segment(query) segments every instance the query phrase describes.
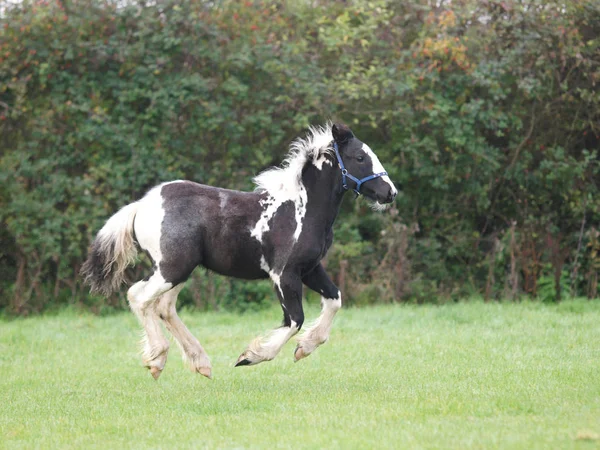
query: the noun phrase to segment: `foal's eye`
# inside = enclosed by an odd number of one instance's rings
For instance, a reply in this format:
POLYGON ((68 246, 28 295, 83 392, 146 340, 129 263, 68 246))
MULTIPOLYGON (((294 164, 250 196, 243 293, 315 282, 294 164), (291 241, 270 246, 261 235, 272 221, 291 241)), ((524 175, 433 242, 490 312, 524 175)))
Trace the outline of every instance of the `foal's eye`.
POLYGON ((358 156, 357 159, 358 162, 362 162, 364 161, 364 157, 362 156, 358 156))

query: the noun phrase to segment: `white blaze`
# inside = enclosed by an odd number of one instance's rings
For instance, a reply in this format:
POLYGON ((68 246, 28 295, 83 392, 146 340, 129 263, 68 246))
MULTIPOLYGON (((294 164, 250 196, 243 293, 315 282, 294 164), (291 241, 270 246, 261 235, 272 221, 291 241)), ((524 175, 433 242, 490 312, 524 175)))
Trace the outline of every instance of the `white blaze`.
MULTIPOLYGON (((363 147, 362 148, 365 153, 371 158, 372 164, 372 169, 374 174, 386 171, 385 169, 379 160, 377 156, 371 149, 368 145, 363 143, 363 147)), ((380 178, 387 183, 391 188, 394 195, 397 195, 397 190, 392 182, 389 177, 386 175, 380 178)))

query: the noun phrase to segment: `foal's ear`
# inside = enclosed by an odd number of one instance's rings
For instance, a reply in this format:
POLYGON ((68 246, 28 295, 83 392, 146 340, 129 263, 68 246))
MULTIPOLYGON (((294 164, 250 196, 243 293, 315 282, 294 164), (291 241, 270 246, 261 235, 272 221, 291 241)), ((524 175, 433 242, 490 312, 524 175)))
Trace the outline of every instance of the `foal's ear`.
POLYGON ((339 144, 345 143, 349 140, 354 137, 352 132, 349 127, 344 124, 334 124, 332 127, 332 134, 335 141, 339 144))

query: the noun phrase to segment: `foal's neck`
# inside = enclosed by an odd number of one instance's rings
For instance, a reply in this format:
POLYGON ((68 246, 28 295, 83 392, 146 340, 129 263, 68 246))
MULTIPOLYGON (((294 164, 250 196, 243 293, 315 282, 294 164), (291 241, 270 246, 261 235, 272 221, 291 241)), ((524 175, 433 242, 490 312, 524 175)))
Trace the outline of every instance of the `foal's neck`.
POLYGON ((327 159, 327 161, 321 164, 320 168, 311 163, 304 168, 302 175, 302 182, 307 192, 308 206, 311 210, 310 218, 318 228, 323 226, 327 229, 331 228, 338 214, 343 197, 344 191, 342 187, 341 171, 333 159, 327 159))

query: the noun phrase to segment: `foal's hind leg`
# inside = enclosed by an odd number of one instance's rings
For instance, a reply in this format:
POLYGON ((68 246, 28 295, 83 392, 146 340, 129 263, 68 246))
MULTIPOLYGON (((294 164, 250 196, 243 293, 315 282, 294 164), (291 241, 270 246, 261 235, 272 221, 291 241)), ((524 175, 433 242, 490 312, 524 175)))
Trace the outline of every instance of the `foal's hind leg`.
POLYGON ((155 304, 155 312, 164 322, 167 328, 171 333, 175 339, 181 350, 184 360, 187 361, 192 371, 197 372, 209 378, 213 375, 210 361, 205 351, 197 339, 191 333, 179 317, 176 310, 176 305, 177 297, 184 285, 183 283, 176 286, 172 289, 164 293, 161 297, 155 304))
POLYGON ((127 297, 131 308, 138 318, 144 329, 143 346, 142 355, 144 363, 150 370, 155 380, 159 376, 164 367, 169 346, 168 342, 162 333, 158 319, 154 311, 153 305, 160 296, 171 288, 172 284, 165 281, 158 270, 146 281, 140 281, 136 283, 128 290, 127 297))
POLYGON ((294 353, 295 362, 309 355, 319 346, 328 340, 334 317, 337 312, 341 307, 341 294, 337 287, 332 283, 321 264, 320 264, 305 276, 302 281, 311 289, 321 294, 321 298, 322 312, 318 318, 303 334, 299 339, 299 343, 294 353))
POLYGON ((146 321, 144 325, 146 334, 143 339, 142 357, 144 364, 150 371, 154 379, 158 379, 163 370, 166 363, 169 348, 169 344, 162 331, 160 326, 160 322, 157 316, 149 309, 144 317, 146 321))
POLYGON ((264 338, 257 338, 251 343, 245 352, 241 354, 237 361, 236 366, 253 365, 265 361, 271 360, 277 355, 284 344, 299 331, 302 326, 304 320, 304 316, 301 303, 302 285, 300 278, 297 274, 289 272, 284 272, 280 277, 276 276, 271 276, 275 284, 277 293, 279 297, 284 313, 284 322, 282 326, 272 331, 270 335, 264 338))

